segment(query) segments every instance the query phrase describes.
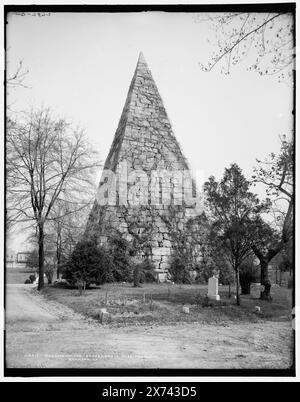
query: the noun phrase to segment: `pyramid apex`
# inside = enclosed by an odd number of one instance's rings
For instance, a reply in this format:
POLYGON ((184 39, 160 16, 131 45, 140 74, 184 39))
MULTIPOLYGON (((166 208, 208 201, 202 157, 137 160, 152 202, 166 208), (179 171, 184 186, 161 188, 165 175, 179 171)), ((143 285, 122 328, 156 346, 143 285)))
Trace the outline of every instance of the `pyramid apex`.
POLYGON ((146 61, 142 52, 142 50, 139 54, 138 63, 142 63, 146 64, 146 61))

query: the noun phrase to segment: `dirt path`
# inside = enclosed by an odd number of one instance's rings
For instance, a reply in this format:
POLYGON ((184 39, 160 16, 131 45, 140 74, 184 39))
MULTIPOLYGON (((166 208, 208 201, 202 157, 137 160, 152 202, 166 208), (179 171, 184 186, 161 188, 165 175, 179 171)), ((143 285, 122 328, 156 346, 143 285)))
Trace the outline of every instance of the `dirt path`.
POLYGON ((171 326, 131 326, 119 328, 101 325, 92 320, 88 320, 59 303, 45 300, 42 296, 30 293, 30 285, 7 285, 6 336, 6 359, 7 367, 56 368, 185 368, 288 368, 291 363, 291 324, 286 322, 270 322, 255 324, 231 324, 227 326, 191 324, 171 326))

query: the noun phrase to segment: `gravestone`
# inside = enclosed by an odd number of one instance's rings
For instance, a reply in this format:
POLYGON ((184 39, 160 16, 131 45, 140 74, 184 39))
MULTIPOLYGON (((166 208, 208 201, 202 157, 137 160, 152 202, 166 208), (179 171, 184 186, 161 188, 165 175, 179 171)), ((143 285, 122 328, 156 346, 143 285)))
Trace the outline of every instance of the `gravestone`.
POLYGON ((98 313, 100 323, 104 323, 107 322, 110 317, 110 315, 107 311, 106 308, 102 308, 101 310, 100 308, 99 315, 98 313))
POLYGON ((189 308, 190 307, 184 306, 182 308, 183 313, 188 314, 190 313, 189 308))
POLYGON ((210 278, 209 277, 208 286, 208 298, 214 300, 220 300, 220 296, 218 294, 218 278, 214 276, 210 278))

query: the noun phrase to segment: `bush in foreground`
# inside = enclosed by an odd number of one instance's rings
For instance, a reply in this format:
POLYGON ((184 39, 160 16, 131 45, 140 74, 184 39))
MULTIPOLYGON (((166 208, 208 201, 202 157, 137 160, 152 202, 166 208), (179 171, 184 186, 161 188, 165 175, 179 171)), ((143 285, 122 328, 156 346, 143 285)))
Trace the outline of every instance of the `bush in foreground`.
POLYGON ((140 286, 140 283, 151 282, 155 282, 156 278, 155 277, 155 267, 153 263, 150 259, 146 258, 141 262, 135 264, 133 270, 133 283, 134 287, 136 287, 140 286))
POLYGON ((81 241, 76 246, 68 262, 63 266, 63 278, 67 280, 72 285, 77 285, 80 290, 86 288, 92 283, 100 284, 105 282, 107 273, 109 270, 111 264, 111 260, 107 251, 102 248, 97 246, 95 242, 91 241, 81 241))
POLYGON ((186 263, 185 262, 180 256, 174 256, 171 261, 171 266, 170 264, 169 272, 171 279, 174 283, 183 284, 191 284, 192 280, 191 275, 186 263))

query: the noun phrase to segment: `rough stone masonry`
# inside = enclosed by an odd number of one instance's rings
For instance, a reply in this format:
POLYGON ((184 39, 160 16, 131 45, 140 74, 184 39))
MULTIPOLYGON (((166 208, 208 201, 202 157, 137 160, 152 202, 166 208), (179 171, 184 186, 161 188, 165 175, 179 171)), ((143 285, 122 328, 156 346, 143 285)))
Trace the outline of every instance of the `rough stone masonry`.
POLYGON ((98 244, 104 244, 110 236, 117 232, 122 234, 129 240, 134 240, 139 254, 151 258, 155 265, 159 279, 163 280, 170 263, 174 240, 174 230, 184 230, 184 222, 195 214, 195 187, 186 161, 172 130, 171 125, 158 90, 142 53, 140 53, 138 61, 115 136, 105 163, 99 186, 99 191, 103 196, 96 198, 87 223, 85 234, 86 238, 95 238, 98 244), (186 203, 187 193, 192 201, 186 203))

